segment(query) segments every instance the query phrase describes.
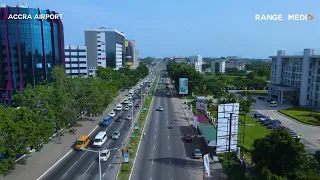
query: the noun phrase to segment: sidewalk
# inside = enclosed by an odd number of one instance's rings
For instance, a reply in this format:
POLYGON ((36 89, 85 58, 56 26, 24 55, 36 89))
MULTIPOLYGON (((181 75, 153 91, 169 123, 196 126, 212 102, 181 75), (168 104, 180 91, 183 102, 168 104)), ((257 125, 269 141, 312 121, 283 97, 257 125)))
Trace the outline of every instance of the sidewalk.
MULTIPOLYGON (((28 155, 24 158, 17 162, 15 169, 6 176, 0 180, 35 180, 38 178, 62 158, 66 157, 69 153, 73 152, 71 148, 76 140, 80 135, 84 135, 89 134, 95 130, 97 126, 100 122, 102 118, 108 114, 114 108, 114 104, 112 103, 105 110, 102 115, 95 117, 85 117, 86 120, 82 120, 77 127, 77 134, 75 135, 65 132, 62 138, 62 143, 58 144, 57 139, 53 138, 50 143, 46 144, 40 152, 34 152, 28 155)), ((117 99, 123 100, 127 91, 120 91, 120 94, 116 97, 114 101, 119 100, 117 99)))

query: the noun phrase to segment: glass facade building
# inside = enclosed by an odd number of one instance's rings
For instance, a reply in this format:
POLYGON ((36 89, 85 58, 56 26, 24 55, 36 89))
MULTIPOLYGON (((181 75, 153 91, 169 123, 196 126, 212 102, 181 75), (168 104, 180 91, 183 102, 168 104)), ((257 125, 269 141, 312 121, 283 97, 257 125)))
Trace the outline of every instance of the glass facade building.
POLYGON ((29 84, 35 85, 43 80, 51 80, 51 71, 54 66, 65 64, 64 49, 64 42, 63 25, 60 19, 51 20, 49 19, 45 20, 33 19, 8 19, 9 15, 18 14, 29 14, 33 17, 37 14, 58 14, 54 11, 37 9, 38 8, 16 7, 5 6, 0 8, 0 46, 1 50, 0 57, 0 103, 10 105, 12 104, 11 98, 15 92, 23 90, 26 85, 29 84))

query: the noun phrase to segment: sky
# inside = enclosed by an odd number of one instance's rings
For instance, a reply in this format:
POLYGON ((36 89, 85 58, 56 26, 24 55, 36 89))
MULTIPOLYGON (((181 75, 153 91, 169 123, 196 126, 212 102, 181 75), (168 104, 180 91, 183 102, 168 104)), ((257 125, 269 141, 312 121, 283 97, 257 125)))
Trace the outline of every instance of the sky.
MULTIPOLYGON (((253 58, 265 58, 276 54, 277 50, 286 50, 287 54, 301 52, 305 48, 320 48, 320 0, 266 0, 262 1, 252 0, 165 0, 158 1, 152 0, 44 0, 25 0, 29 7, 53 10, 64 15, 63 17, 65 44, 84 45, 84 30, 102 27, 113 28, 125 33, 127 39, 136 40, 137 49, 141 57, 151 56, 158 57, 201 55, 205 57, 235 56, 253 58), (255 21, 255 14, 283 14, 284 21, 255 21), (310 21, 290 21, 286 20, 288 14, 312 14, 315 18, 310 21)), ((17 1, 5 0, 3 2, 8 5, 16 5, 17 1)))

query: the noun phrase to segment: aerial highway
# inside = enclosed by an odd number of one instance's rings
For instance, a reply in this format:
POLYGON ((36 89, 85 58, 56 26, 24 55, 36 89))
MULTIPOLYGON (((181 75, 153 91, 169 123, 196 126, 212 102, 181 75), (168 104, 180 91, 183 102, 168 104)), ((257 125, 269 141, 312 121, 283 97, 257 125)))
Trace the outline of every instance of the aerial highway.
MULTIPOLYGON (((94 130, 94 132, 89 136, 91 140, 89 146, 85 148, 93 151, 75 150, 67 156, 46 174, 37 180, 92 180, 99 179, 100 174, 99 169, 98 152, 91 152, 106 149, 110 149, 110 156, 106 162, 101 162, 101 169, 102 179, 115 179, 117 173, 119 160, 121 156, 121 150, 124 146, 125 140, 132 125, 132 120, 126 120, 125 118, 132 113, 131 108, 133 108, 133 119, 136 117, 140 107, 134 107, 142 102, 138 93, 134 95, 133 105, 128 111, 123 110, 119 111, 115 111, 115 115, 112 119, 112 123, 107 127, 100 126, 94 130), (101 131, 106 131, 108 138, 104 144, 99 148, 93 147, 93 143, 95 136, 101 131), (120 132, 120 137, 116 140, 112 139, 111 136, 116 131, 120 132), (122 117, 122 122, 117 122, 115 121, 119 116, 122 117)), ((79 137, 83 135, 86 134, 79 134, 79 137)))
POLYGON ((201 178, 200 174, 194 172, 195 168, 199 173, 199 167, 201 167, 201 162, 195 161, 189 158, 192 154, 193 148, 193 143, 187 144, 183 141, 184 134, 192 134, 192 129, 187 126, 181 127, 180 120, 184 118, 181 112, 177 112, 179 108, 174 106, 172 99, 170 88, 164 88, 163 83, 169 82, 169 78, 163 77, 159 82, 154 97, 152 105, 150 109, 144 132, 145 132, 145 139, 141 142, 137 157, 136 158, 133 171, 130 177, 131 180, 178 180, 176 179, 192 180, 201 178), (161 105, 163 107, 163 111, 158 110, 161 105), (172 128, 168 128, 172 125, 172 128))

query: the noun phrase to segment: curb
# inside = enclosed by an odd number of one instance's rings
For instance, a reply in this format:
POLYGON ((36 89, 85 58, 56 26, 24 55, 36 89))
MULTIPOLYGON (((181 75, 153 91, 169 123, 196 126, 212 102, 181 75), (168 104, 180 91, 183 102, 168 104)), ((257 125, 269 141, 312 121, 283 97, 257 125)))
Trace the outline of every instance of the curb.
POLYGON ((311 127, 315 127, 320 128, 320 126, 312 125, 300 122, 300 121, 293 118, 284 114, 285 113, 282 113, 276 110, 275 113, 276 113, 289 119, 299 124, 311 127))

